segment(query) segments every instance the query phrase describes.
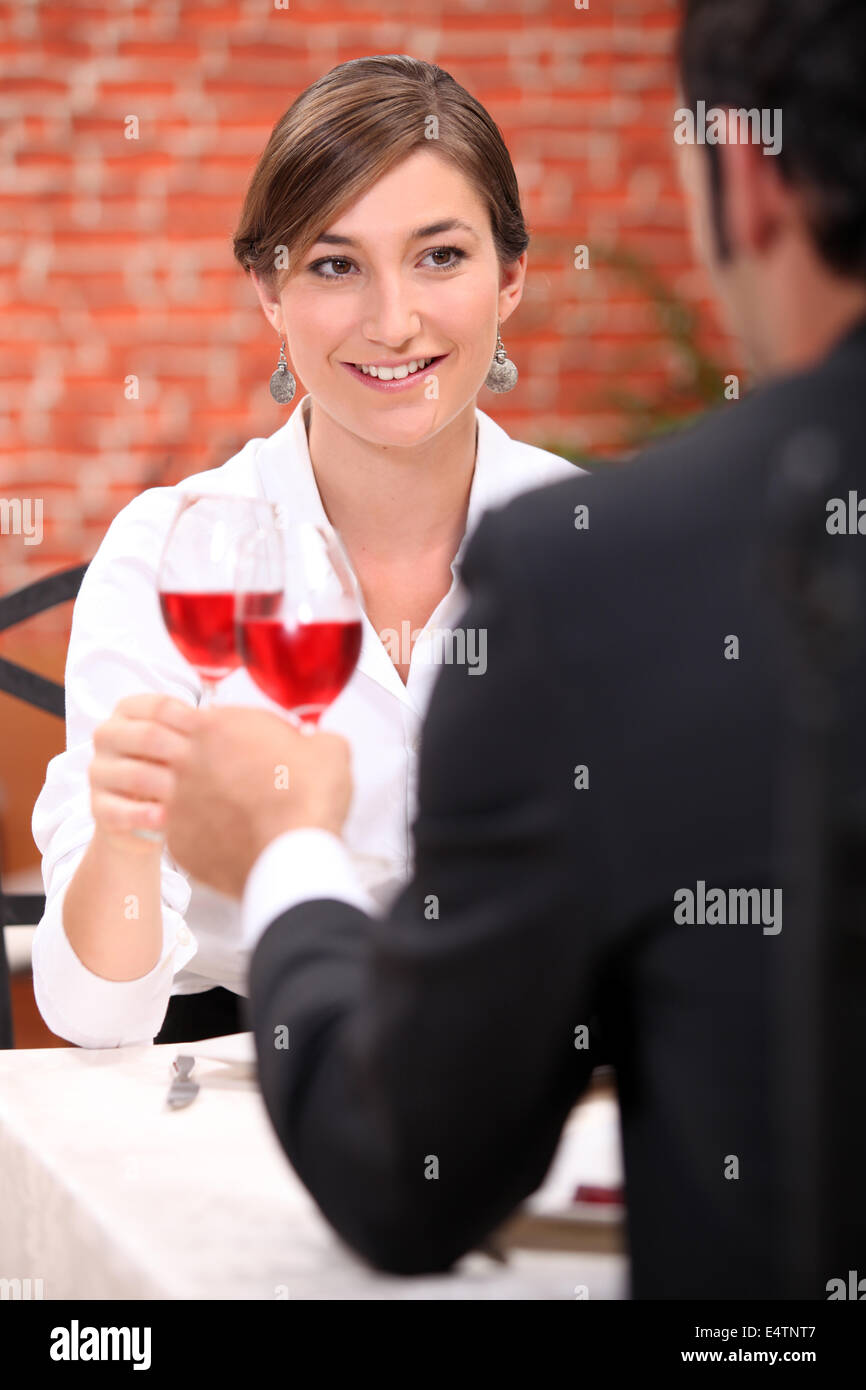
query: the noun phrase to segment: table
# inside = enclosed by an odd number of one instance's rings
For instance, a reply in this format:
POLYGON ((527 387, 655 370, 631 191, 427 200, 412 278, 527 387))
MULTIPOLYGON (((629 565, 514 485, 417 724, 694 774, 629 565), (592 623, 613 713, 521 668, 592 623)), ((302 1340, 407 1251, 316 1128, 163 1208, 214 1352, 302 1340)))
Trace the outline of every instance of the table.
POLYGON ((290 1166, 271 1129, 251 1064, 251 1034, 185 1045, 139 1046, 103 1050, 61 1049, 0 1051, 0 1279, 41 1279, 45 1299, 320 1299, 573 1300, 582 1287, 593 1300, 626 1297, 627 1263, 622 1254, 512 1249, 504 1266, 480 1253, 469 1254, 447 1275, 402 1277, 377 1273, 347 1249, 325 1221, 290 1166), (180 1050, 194 1053, 201 1090, 192 1105, 177 1111, 166 1107, 171 1062, 180 1050))

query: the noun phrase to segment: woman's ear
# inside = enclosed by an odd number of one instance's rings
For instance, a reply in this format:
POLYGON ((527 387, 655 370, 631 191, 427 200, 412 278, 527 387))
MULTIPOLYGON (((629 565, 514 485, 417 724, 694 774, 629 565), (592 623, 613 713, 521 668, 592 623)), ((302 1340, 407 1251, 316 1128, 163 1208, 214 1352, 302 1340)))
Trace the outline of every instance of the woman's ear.
POLYGON ((285 337, 281 304, 279 296, 275 296, 274 290, 251 269, 250 276, 267 320, 281 337, 285 337))
POLYGON ((516 260, 501 268, 500 277, 499 304, 499 317, 500 323, 504 324, 520 303, 522 296, 528 260, 528 254, 525 250, 516 260))

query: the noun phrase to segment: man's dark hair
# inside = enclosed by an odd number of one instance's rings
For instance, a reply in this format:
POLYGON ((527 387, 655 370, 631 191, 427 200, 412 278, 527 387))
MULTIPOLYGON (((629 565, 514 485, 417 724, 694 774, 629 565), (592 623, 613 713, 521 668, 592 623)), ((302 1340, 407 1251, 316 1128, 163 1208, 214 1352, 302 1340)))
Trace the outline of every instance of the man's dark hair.
MULTIPOLYGON (((685 0, 678 57, 685 103, 693 110, 700 98, 710 107, 782 110, 782 140, 780 154, 773 156, 783 177, 801 191, 816 248, 827 265, 841 274, 866 279, 866 0, 685 0)), ((720 257, 728 253, 723 233, 721 170, 717 147, 708 144, 715 230, 720 257)))

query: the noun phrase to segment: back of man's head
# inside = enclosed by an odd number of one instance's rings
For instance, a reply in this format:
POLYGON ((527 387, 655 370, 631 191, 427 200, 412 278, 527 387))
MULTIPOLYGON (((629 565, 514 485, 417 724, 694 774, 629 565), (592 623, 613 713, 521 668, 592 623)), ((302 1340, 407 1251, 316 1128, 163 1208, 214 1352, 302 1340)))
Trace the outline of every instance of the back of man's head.
MULTIPOLYGON (((700 100, 708 107, 729 107, 783 112, 783 131, 776 165, 784 180, 802 190, 815 244, 826 264, 840 274, 866 278, 866 5, 863 0, 685 0, 679 48, 680 77, 686 104, 694 109, 700 100)), ((708 144, 707 155, 713 159, 718 148, 708 144)))

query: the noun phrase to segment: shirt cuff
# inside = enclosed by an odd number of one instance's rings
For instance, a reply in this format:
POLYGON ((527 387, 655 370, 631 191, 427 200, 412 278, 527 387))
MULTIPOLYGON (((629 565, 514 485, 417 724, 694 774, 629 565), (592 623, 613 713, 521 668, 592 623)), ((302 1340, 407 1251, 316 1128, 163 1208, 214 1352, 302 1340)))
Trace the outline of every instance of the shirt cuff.
POLYGON ((301 902, 316 899, 340 900, 355 906, 368 915, 375 915, 375 902, 362 886, 347 849, 340 837, 321 829, 306 828, 285 832, 272 841, 257 858, 248 876, 241 903, 243 943, 252 952, 266 929, 284 913, 301 902))
POLYGON ((45 913, 37 927, 32 946, 33 989, 37 1006, 49 1030, 75 1045, 86 1048, 111 1048, 152 1042, 163 1025, 174 976, 196 953, 199 946, 180 914, 162 904, 163 944, 159 960, 147 975, 128 981, 115 981, 98 976, 84 965, 68 940, 63 923, 63 906, 69 882, 50 896, 45 913))

